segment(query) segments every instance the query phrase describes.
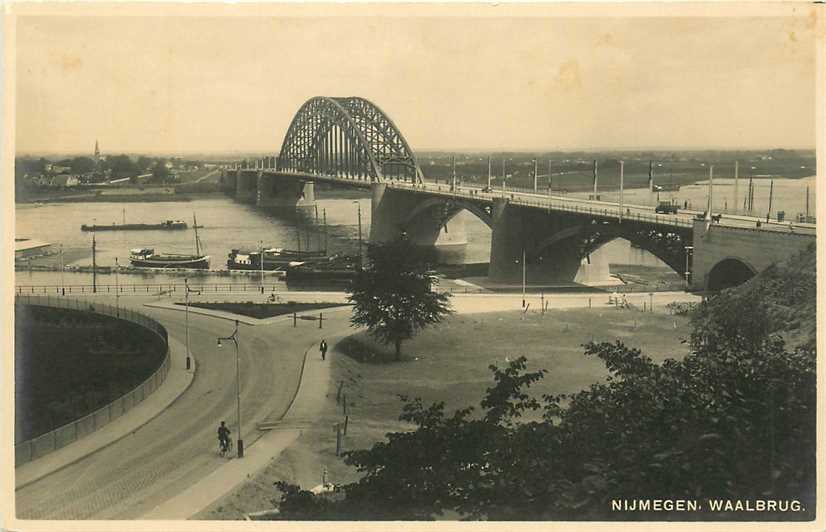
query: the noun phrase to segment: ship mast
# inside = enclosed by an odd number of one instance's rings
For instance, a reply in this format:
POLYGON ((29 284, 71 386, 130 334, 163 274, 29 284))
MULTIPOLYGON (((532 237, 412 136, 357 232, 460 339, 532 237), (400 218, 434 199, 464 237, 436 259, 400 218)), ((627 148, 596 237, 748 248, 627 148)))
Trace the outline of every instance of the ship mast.
POLYGON ((196 217, 195 213, 193 211, 193 224, 195 232, 196 257, 200 257, 200 245, 199 238, 197 230, 198 229, 196 217))

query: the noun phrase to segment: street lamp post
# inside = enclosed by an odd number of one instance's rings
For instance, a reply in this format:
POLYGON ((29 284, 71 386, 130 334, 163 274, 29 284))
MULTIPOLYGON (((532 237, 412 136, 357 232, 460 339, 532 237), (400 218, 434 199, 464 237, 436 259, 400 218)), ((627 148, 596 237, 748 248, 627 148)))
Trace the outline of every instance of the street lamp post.
POLYGON ((188 283, 188 278, 185 278, 185 327, 186 349, 186 370, 191 370, 191 361, 189 335, 188 319, 189 303, 189 296, 190 292, 199 294, 202 293, 198 290, 194 290, 189 288, 188 283))
POLYGON ((685 280, 686 290, 690 289, 689 288, 690 282, 690 276, 689 263, 690 257, 693 251, 693 246, 685 246, 685 255, 686 259, 685 266, 685 280))
POLYGON ((362 235, 362 228, 361 207, 359 201, 354 201, 353 203, 357 204, 358 210, 357 209, 358 219, 358 232, 359 254, 359 270, 363 269, 363 252, 362 248, 363 244, 362 235))
POLYGON ((66 284, 63 280, 63 272, 66 268, 63 264, 63 244, 60 244, 60 293, 66 296, 66 284))
MULTIPOLYGON (((526 304, 526 250, 523 244, 522 251, 522 255, 521 259, 522 265, 522 308, 525 308, 526 304)), ((518 258, 515 262, 519 262, 518 258)))
POLYGON ((263 295, 264 289, 264 249, 263 240, 259 240, 259 247, 260 253, 259 257, 260 281, 261 292, 263 295))
POLYGON ((235 328, 232 334, 227 337, 219 337, 217 340, 217 345, 220 349, 222 346, 222 340, 228 341, 229 340, 233 341, 235 347, 236 363, 236 385, 238 437, 237 442, 237 458, 243 458, 244 454, 244 449, 241 430, 241 424, 240 379, 240 366, 238 341, 239 327, 239 321, 235 319, 235 328))
POLYGON ((119 266, 118 259, 116 256, 115 261, 115 274, 116 296, 116 314, 119 318, 119 291, 120 293, 119 286, 119 266))

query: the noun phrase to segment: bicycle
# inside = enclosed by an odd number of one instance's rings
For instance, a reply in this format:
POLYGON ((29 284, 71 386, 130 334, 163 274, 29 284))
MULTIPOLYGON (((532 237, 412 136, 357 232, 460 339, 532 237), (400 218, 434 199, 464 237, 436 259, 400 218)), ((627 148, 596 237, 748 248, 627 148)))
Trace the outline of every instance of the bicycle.
POLYGON ((231 439, 227 441, 225 446, 219 440, 219 447, 218 452, 219 456, 224 457, 231 455, 232 451, 233 443, 231 439))

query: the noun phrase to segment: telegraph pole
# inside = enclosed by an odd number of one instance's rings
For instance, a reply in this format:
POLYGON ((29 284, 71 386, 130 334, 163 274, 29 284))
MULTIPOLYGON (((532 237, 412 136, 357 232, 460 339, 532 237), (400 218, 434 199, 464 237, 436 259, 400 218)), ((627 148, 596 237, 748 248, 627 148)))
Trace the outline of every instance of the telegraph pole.
POLYGON ((451 157, 452 167, 452 176, 451 187, 451 191, 455 191, 456 187, 456 170, 455 155, 451 157))
POLYGON ((624 161, 620 161, 620 180, 619 203, 619 222, 622 222, 623 211, 624 205, 623 198, 624 176, 624 161))
POLYGON ((598 180, 598 164, 597 160, 593 160, 593 200, 597 200, 598 180))
POLYGON ((93 293, 96 293, 96 231, 94 230, 96 222, 94 218, 93 221, 93 228, 92 237, 93 235, 92 244, 92 262, 93 284, 93 293))
POLYGON ((739 191, 739 161, 735 161, 734 179, 733 196, 733 205, 736 213, 737 212, 739 191))
POLYGON ((706 220, 709 221, 711 220, 713 205, 713 165, 710 165, 709 170, 708 198, 708 202, 706 216, 706 220))
POLYGON ((551 196, 552 194, 552 161, 550 158, 548 161, 548 195, 551 196))
POLYGON ((491 166, 492 162, 491 160, 491 156, 489 156, 488 159, 488 168, 487 185, 487 189, 490 190, 491 184, 492 175, 491 172, 491 166))
POLYGON ((328 246, 328 234, 326 214, 326 208, 323 208, 322 211, 323 222, 324 232, 324 247, 325 255, 327 254, 328 246))
POLYGON ((506 172, 505 168, 506 166, 506 162, 504 157, 503 155, 502 166, 502 190, 505 191, 506 187, 506 172))

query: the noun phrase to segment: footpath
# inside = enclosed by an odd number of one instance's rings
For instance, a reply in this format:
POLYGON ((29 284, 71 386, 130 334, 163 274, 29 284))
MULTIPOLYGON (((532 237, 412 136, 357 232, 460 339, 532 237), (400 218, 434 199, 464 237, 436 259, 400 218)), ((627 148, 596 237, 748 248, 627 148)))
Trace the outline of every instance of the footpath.
POLYGON ((184 491, 143 515, 139 518, 156 520, 163 519, 177 520, 190 518, 247 480, 252 478, 298 439, 301 434, 301 427, 316 416, 323 407, 330 378, 330 361, 322 362, 317 355, 316 345, 312 345, 305 353, 305 358, 298 391, 288 411, 280 421, 272 423, 273 427, 267 433, 245 449, 244 457, 240 459, 233 457, 225 464, 184 491))

